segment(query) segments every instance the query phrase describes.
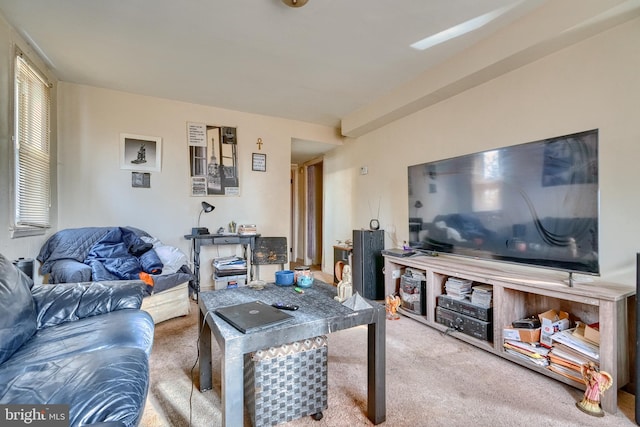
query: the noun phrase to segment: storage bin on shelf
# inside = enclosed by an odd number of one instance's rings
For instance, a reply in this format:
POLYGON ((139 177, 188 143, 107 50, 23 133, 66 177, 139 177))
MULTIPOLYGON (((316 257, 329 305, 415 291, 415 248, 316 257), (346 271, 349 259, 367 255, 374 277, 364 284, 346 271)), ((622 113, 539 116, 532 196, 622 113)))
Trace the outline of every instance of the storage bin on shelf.
POLYGON ((212 277, 214 281, 215 285, 215 290, 236 288, 242 286, 246 286, 247 274, 241 275, 218 277, 214 274, 212 277))
POLYGON ((402 308, 421 315, 426 315, 426 279, 424 273, 410 268, 407 268, 405 272, 401 277, 399 293, 401 300, 402 308))
POLYGON ((213 279, 215 284, 215 290, 234 288, 245 285, 247 276, 247 266, 245 258, 234 256, 229 256, 227 257, 215 258, 212 262, 214 269, 213 279))

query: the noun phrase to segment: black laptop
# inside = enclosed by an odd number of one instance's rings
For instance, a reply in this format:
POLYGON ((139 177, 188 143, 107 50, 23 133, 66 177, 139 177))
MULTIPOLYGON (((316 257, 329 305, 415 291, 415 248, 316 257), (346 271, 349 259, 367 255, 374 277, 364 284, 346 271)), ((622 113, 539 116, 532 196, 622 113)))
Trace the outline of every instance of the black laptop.
POLYGON ((247 333, 266 326, 272 326, 290 320, 293 316, 261 301, 254 301, 215 309, 215 313, 243 333, 247 333))

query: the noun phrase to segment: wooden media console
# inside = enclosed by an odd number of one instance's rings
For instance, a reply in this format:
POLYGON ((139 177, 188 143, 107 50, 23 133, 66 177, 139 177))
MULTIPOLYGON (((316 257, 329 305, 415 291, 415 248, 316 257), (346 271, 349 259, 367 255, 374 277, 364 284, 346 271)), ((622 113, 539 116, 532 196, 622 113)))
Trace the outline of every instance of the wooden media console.
POLYGON ((611 374, 614 382, 610 392, 604 394, 601 402, 604 410, 611 413, 617 413, 617 390, 630 382, 630 364, 628 314, 629 304, 628 299, 636 293, 634 287, 596 281, 574 281, 571 287, 560 276, 560 272, 541 269, 528 269, 523 273, 510 269, 508 265, 495 263, 495 267, 475 260, 449 256, 424 256, 398 257, 386 255, 384 260, 385 282, 385 295, 399 293, 401 277, 408 267, 426 277, 424 303, 426 307, 424 316, 417 312, 400 308, 399 313, 442 331, 453 330, 449 326, 439 323, 436 318, 438 296, 446 294, 445 285, 449 278, 470 280, 477 284, 491 285, 493 296, 491 329, 487 341, 459 331, 449 332, 456 338, 569 385, 584 389, 576 382, 541 366, 534 365, 505 351, 503 329, 510 326, 513 321, 553 309, 569 313, 586 324, 599 323, 600 339, 599 359, 600 369, 611 374))

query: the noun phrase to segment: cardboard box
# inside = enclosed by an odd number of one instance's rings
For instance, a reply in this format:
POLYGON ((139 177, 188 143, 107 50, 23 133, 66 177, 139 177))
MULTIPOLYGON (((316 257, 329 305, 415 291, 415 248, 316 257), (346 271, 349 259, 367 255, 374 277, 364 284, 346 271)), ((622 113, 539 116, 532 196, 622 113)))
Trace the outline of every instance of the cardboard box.
POLYGON ((585 339, 595 344, 599 345, 600 342, 599 323, 592 323, 594 324, 586 325, 585 327, 585 331, 584 335, 585 339))
POLYGON ((598 326, 599 328, 599 323, 594 323, 590 325, 587 325, 581 322, 576 322, 578 323, 573 333, 577 337, 584 340, 589 343, 596 345, 599 345, 600 340, 599 331, 598 326))
POLYGON ((540 340, 541 344, 551 347, 552 343, 550 337, 555 333, 569 328, 570 326, 569 313, 561 311, 557 312, 554 310, 549 310, 538 315, 541 322, 541 335, 540 340))
POLYGON ((531 343, 537 343, 540 341, 541 333, 541 328, 532 329, 516 328, 503 328, 503 338, 516 341, 531 343))

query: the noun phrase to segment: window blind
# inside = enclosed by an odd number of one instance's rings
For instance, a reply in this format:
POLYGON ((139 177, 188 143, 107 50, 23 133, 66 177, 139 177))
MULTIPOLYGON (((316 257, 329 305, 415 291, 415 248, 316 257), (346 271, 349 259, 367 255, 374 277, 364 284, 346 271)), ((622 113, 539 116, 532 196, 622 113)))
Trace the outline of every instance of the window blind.
POLYGON ((15 224, 17 228, 46 228, 50 226, 50 103, 50 87, 45 78, 19 53, 16 58, 16 76, 15 95, 16 99, 15 148, 16 159, 15 164, 15 224))

